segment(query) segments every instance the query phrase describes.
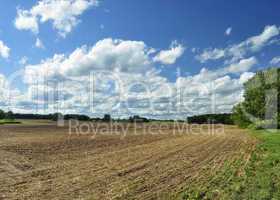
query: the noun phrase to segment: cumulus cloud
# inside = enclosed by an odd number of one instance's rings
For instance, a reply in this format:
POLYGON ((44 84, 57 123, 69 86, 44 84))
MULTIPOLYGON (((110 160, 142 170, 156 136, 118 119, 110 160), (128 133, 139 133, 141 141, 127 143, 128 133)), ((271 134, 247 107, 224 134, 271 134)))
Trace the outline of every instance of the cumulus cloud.
POLYGON ((230 112, 233 105, 242 100, 243 84, 255 74, 246 71, 256 62, 255 58, 249 58, 223 68, 212 70, 204 68, 197 74, 177 77, 176 81, 170 81, 154 66, 153 57, 153 48, 148 46, 142 41, 118 40, 109 38, 99 41, 91 47, 85 46, 78 48, 68 55, 62 54, 46 59, 35 65, 27 65, 23 73, 23 81, 27 89, 23 91, 1 89, 0 91, 14 91, 9 101, 0 97, 0 103, 18 112, 50 113, 54 112, 87 114, 100 117, 104 114, 111 113, 113 117, 127 117, 133 115, 139 115, 147 117, 166 119, 174 118, 183 119, 190 115, 209 113, 230 112), (234 72, 236 78, 231 77, 234 72))
POLYGON ((29 86, 31 100, 24 102, 35 102, 39 105, 46 105, 48 106, 40 106, 49 112, 52 112, 55 107, 59 108, 59 111, 65 113, 85 113, 94 116, 101 116, 106 113, 112 113, 114 117, 126 117, 137 114, 143 116, 159 118, 165 119, 170 118, 184 119, 186 116, 205 113, 230 112, 233 105, 242 100, 243 84, 248 78, 250 74, 243 74, 238 78, 234 79, 227 75, 221 76, 214 71, 202 70, 199 74, 185 77, 178 77, 175 83, 169 81, 155 72, 149 72, 141 74, 118 72, 100 74, 99 72, 94 72, 94 86, 93 93, 91 93, 89 77, 80 82, 72 78, 63 81, 61 87, 56 87, 49 83, 42 84, 38 88, 35 83, 29 86), (55 95, 60 94, 61 98, 55 95), (213 97, 216 97, 215 103, 213 97))
POLYGON ((275 65, 279 64, 280 62, 280 56, 277 56, 273 58, 270 62, 270 64, 275 65))
POLYGON ((114 40, 109 38, 102 40, 98 41, 93 47, 89 47, 85 46, 78 48, 72 53, 68 56, 64 55, 56 55, 52 58, 48 59, 37 65, 31 66, 27 66, 28 71, 43 74, 48 73, 49 76, 55 76, 55 77, 68 75, 71 76, 81 76, 88 75, 91 71, 96 70, 121 71, 119 72, 135 72, 133 73, 143 72, 147 71, 151 65, 151 60, 148 54, 149 49, 144 42, 138 41, 132 41, 114 40))
POLYGON ((10 108, 10 106, 14 108, 16 108, 12 106, 21 101, 20 96, 21 96, 19 90, 15 88, 10 86, 8 81, 6 77, 2 74, 0 74, 0 101, 1 109, 9 110, 10 108))
POLYGON ((225 35, 229 36, 230 35, 232 31, 232 27, 228 27, 225 32, 225 35))
POLYGON ((243 74, 238 78, 232 78, 228 75, 221 74, 219 70, 217 71, 211 71, 203 68, 199 73, 193 76, 181 77, 177 79, 176 84, 178 88, 181 88, 180 97, 181 101, 179 101, 182 109, 188 111, 189 115, 193 115, 209 113, 216 113, 231 112, 231 110, 234 105, 242 100, 243 88, 243 84, 246 80, 247 76, 243 74))
POLYGON ((219 48, 210 48, 206 49, 200 54, 196 56, 196 59, 203 63, 210 60, 217 60, 223 58, 230 59, 226 62, 229 63, 234 62, 245 57, 248 53, 252 53, 256 52, 260 50, 265 46, 271 44, 272 39, 279 35, 280 33, 280 32, 279 28, 275 25, 270 25, 272 26, 266 26, 261 34, 251 37, 250 37, 244 41, 238 44, 229 45, 229 46, 223 49, 219 48))
POLYGON ((201 54, 195 57, 202 63, 204 63, 209 60, 216 60, 224 57, 225 55, 225 50, 221 49, 220 49, 214 48, 216 49, 209 49, 203 50, 205 51, 201 54))
POLYGON ((181 44, 179 44, 175 41, 173 41, 171 45, 169 50, 163 50, 158 53, 154 58, 154 62, 159 62, 163 64, 169 65, 170 64, 174 64, 178 58, 182 56, 185 50, 185 47, 181 44))
POLYGON ((98 0, 41 0, 29 10, 26 10, 18 8, 17 12, 17 16, 14 23, 16 28, 20 30, 29 30, 36 34, 39 32, 39 23, 45 23, 51 21, 54 29, 58 31, 59 35, 64 37, 73 30, 72 29, 81 21, 77 18, 81 15, 88 9, 93 6, 98 6, 98 0))
POLYGON ((274 25, 272 26, 267 26, 265 27, 263 32, 260 35, 254 36, 248 39, 247 42, 248 45, 251 45, 251 49, 254 51, 256 51, 260 49, 272 38, 278 35, 279 35, 280 31, 278 27, 274 25))
POLYGON ((14 22, 15 27, 19 30, 29 30, 36 34, 39 32, 39 27, 37 19, 37 17, 33 15, 33 14, 26 10, 23 10, 19 8, 17 10, 17 16, 14 22))
POLYGON ((233 73, 247 72, 249 70, 255 65, 258 63, 257 59, 255 57, 251 57, 247 59, 243 59, 241 60, 237 63, 232 64, 228 67, 226 69, 228 72, 233 73))
POLYGON ((4 58, 8 58, 10 54, 10 48, 4 44, 4 42, 0 40, 0 56, 4 58))
POLYGON ((241 84, 242 84, 246 83, 249 79, 254 78, 252 77, 256 74, 252 72, 245 72, 241 74, 240 79, 239 79, 241 84))

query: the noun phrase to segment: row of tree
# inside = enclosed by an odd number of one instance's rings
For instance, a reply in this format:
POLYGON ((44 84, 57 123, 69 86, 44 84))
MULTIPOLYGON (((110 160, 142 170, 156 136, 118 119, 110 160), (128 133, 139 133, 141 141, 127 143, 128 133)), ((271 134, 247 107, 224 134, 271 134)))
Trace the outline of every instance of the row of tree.
POLYGON ((5 112, 2 110, 0 110, 0 120, 7 119, 11 120, 14 119, 14 116, 12 112, 11 111, 7 112, 5 112))
POLYGON ((86 115, 74 114, 68 114, 64 115, 60 113, 48 114, 28 114, 14 113, 10 111, 9 112, 5 112, 2 110, 0 110, 0 119, 23 119, 42 120, 50 120, 57 121, 60 119, 68 120, 73 119, 75 119, 81 121, 93 121, 108 122, 112 121, 129 122, 149 122, 150 120, 146 118, 138 116, 134 116, 127 119, 113 119, 110 114, 105 114, 103 118, 90 118, 90 117, 86 115))
POLYGON ((210 114, 200 115, 192 116, 187 118, 187 122, 193 124, 191 123, 198 124, 226 124, 231 125, 233 124, 232 115, 233 114, 228 113, 224 113, 222 114, 210 114))
POLYGON ((5 112, 2 110, 0 110, 0 120, 3 119, 11 119, 9 120, 18 119, 24 119, 43 120, 52 120, 56 121, 61 117, 66 120, 73 119, 75 119, 83 121, 87 121, 91 120, 91 118, 85 115, 68 114, 63 116, 63 115, 59 113, 49 114, 44 115, 42 114, 28 114, 14 113, 10 111, 6 112, 5 112))
MULTIPOLYGON (((153 121, 168 122, 173 122, 176 120, 160 120, 150 119, 136 115, 128 118, 129 119, 113 119, 110 114, 105 114, 103 118, 90 118, 90 117, 86 115, 72 114, 68 114, 64 115, 60 113, 48 114, 26 114, 14 113, 10 111, 9 112, 5 112, 2 110, 0 110, 0 119, 23 119, 44 120, 50 120, 57 121, 61 119, 67 120, 74 119, 81 121, 91 121, 108 122, 112 121, 121 122, 132 122, 130 123, 136 122, 141 123, 139 122, 145 123, 153 121)), ((205 115, 201 115, 189 117, 187 118, 187 122, 190 123, 202 124, 209 123, 230 124, 233 124, 231 114, 207 114, 205 115)))

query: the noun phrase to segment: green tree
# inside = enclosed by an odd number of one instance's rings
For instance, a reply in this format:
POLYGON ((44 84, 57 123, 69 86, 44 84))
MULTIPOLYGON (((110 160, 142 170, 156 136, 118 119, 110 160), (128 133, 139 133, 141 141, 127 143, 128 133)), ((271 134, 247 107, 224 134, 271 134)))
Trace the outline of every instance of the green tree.
POLYGON ((53 122, 54 121, 58 121, 59 119, 63 119, 63 114, 61 113, 54 113, 52 117, 53 122))
POLYGON ((249 126, 251 122, 250 121, 246 116, 244 112, 244 106, 243 104, 245 103, 240 103, 234 107, 233 110, 232 119, 234 122, 236 124, 243 128, 245 128, 249 126))
POLYGON ((276 124, 278 128, 280 124, 280 118, 279 113, 280 109, 280 84, 279 80, 280 68, 273 68, 263 71, 257 72, 255 76, 246 83, 244 85, 245 92, 244 93, 244 101, 238 105, 233 108, 233 119, 235 123, 242 127, 250 125, 250 120, 246 117, 250 115, 258 120, 253 120, 254 125, 264 127, 275 127, 276 124))
POLYGON ((109 114, 105 114, 103 120, 103 121, 108 122, 112 121, 111 120, 111 115, 109 114))
POLYGON ((0 119, 4 119, 5 117, 5 112, 2 110, 0 110, 0 119))
POLYGON ((5 113, 5 119, 14 120, 14 115, 12 111, 7 111, 9 112, 5 113))
POLYGON ((264 74, 265 73, 261 71, 256 74, 254 78, 250 80, 244 85, 245 89, 245 93, 244 96, 245 100, 243 104, 244 108, 246 111, 248 113, 259 119, 263 119, 265 118, 266 106, 266 84, 264 74))

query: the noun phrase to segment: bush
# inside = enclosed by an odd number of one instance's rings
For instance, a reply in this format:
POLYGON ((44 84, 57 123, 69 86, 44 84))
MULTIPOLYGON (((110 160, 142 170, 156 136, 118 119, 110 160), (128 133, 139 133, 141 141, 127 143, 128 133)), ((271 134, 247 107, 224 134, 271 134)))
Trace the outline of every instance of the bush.
POLYGON ((235 124, 242 128, 247 128, 251 123, 250 121, 246 116, 244 112, 243 104, 241 103, 237 105, 233 108, 233 111, 232 118, 235 124))

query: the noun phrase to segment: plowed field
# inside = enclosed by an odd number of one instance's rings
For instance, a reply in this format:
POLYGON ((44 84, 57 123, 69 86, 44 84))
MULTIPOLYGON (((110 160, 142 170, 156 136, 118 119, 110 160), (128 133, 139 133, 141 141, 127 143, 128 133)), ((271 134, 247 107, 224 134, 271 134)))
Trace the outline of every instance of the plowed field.
POLYGON ((176 199, 191 183, 207 181, 207 178, 219 172, 225 162, 230 162, 239 159, 248 160, 255 145, 256 141, 250 137, 244 131, 233 126, 226 126, 223 134, 188 134, 187 130, 182 134, 174 134, 173 130, 179 127, 168 126, 161 129, 161 134, 157 134, 158 130, 154 130, 154 134, 143 134, 140 127, 133 131, 122 137, 118 134, 102 134, 97 131, 94 135, 70 135, 67 127, 62 128, 50 123, 37 125, 29 124, 0 126, 0 199, 53 199, 145 199, 176 199))

